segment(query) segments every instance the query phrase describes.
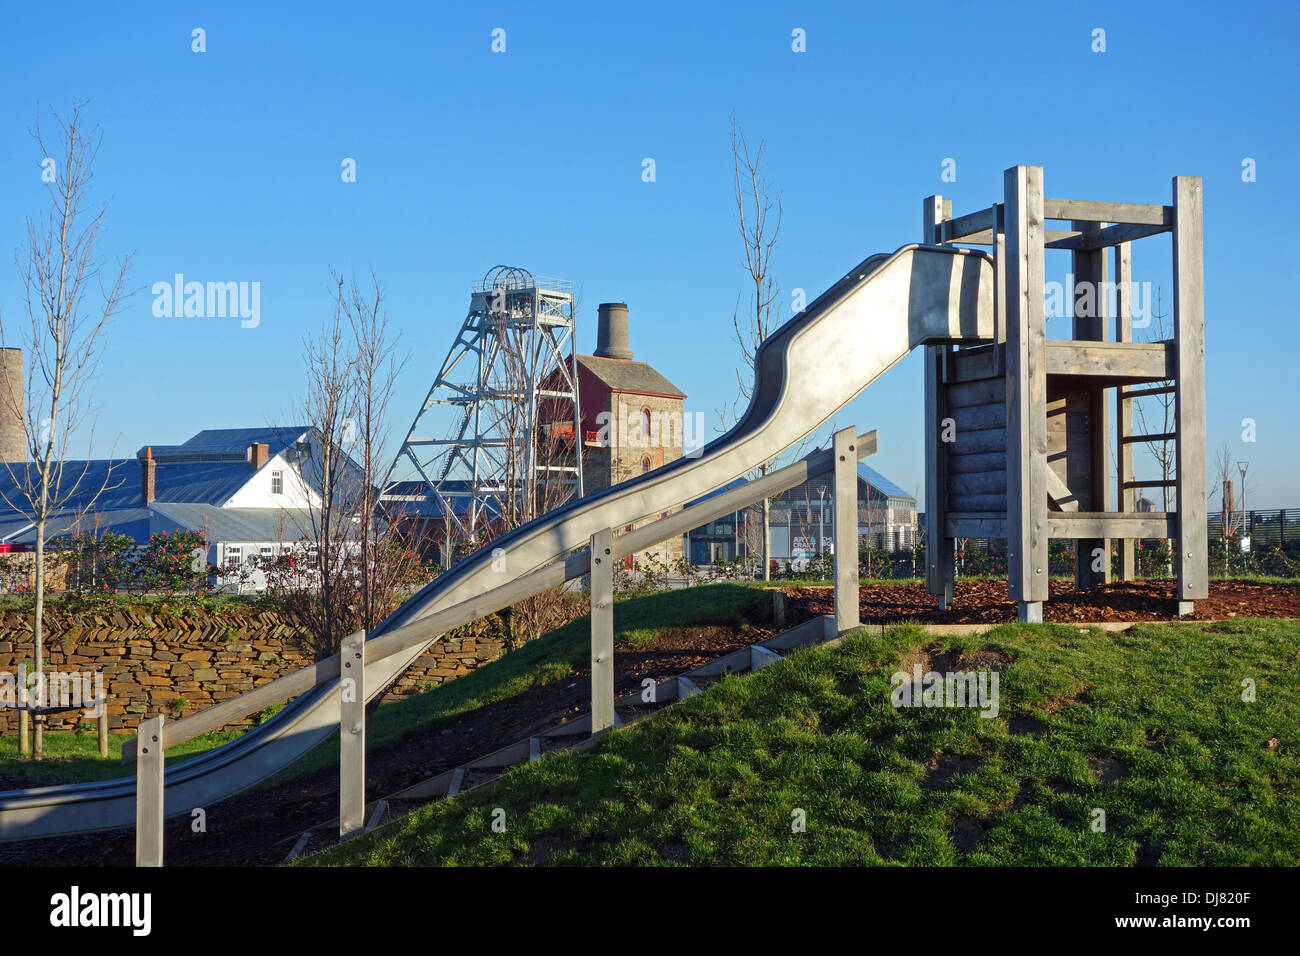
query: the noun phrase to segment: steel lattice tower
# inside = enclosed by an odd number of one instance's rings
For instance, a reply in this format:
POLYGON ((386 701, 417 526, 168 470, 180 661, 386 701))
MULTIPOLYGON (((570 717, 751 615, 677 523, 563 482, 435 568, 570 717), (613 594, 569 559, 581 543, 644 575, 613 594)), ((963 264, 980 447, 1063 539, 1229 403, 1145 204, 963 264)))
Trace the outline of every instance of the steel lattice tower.
POLYGON ((508 517, 511 525, 582 493, 574 303, 571 282, 534 276, 525 269, 496 265, 473 287, 469 311, 381 487, 380 506, 409 520, 436 521, 472 543, 495 522, 508 517))

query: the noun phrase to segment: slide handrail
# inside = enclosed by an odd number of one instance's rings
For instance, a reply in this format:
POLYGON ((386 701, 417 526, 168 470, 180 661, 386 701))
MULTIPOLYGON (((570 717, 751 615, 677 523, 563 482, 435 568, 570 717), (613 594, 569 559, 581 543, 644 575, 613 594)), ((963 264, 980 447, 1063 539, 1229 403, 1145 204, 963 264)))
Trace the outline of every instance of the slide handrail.
MULTIPOLYGON (((365 663, 370 664, 428 642, 458 627, 590 572, 590 549, 584 549, 511 581, 374 638, 366 644, 365 663)), ((738 487, 614 537, 615 558, 634 553, 793 487, 833 469, 834 457, 828 448, 738 487)), ((163 727, 162 746, 165 750, 339 678, 340 654, 335 654, 163 727)), ((857 449, 859 459, 873 454, 878 446, 876 429, 858 436, 857 449)), ((137 741, 134 737, 123 744, 121 762, 127 766, 137 760, 137 741)))

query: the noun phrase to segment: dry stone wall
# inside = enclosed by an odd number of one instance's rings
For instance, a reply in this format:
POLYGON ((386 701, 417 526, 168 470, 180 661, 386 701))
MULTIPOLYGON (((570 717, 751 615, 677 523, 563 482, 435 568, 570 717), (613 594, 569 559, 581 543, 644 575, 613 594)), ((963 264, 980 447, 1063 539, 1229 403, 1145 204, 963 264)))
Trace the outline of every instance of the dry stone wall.
MULTIPOLYGON (((47 611, 45 617, 45 670, 52 672, 102 675, 112 730, 133 730, 140 720, 163 712, 171 720, 231 698, 311 662, 315 655, 308 630, 287 613, 270 610, 242 609, 165 611, 130 607, 76 612, 47 611)), ((482 621, 463 627, 436 644, 411 667, 385 695, 384 703, 467 673, 504 653, 504 642, 494 622, 482 621)), ((0 674, 18 675, 21 666, 32 669, 32 614, 0 611, 0 674)), ((83 721, 94 724, 80 709, 48 716, 51 729, 72 729, 83 721)), ((0 733, 17 731, 17 710, 0 707, 0 733)), ((245 726, 257 722, 252 718, 231 726, 245 726)))

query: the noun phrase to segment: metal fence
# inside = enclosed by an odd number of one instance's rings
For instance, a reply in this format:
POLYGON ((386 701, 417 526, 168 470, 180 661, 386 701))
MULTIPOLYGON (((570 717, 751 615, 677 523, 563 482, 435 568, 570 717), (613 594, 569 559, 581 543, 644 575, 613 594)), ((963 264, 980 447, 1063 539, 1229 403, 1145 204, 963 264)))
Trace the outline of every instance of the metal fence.
MULTIPOLYGON (((1229 513, 1228 527, 1237 534, 1250 538, 1252 547, 1264 545, 1274 545, 1283 549, 1300 551, 1300 509, 1273 509, 1229 513)), ((1211 540, 1222 537, 1224 521, 1222 512, 1208 516, 1209 536, 1211 540)))

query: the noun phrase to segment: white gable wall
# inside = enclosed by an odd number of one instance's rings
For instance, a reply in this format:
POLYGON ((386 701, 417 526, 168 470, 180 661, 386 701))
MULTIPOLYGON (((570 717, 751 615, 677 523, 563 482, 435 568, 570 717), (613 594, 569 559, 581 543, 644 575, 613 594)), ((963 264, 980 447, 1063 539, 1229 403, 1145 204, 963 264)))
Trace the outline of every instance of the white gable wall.
POLYGON ((319 508, 321 503, 320 495, 309 487, 294 465, 290 464, 282 453, 273 457, 255 473, 250 471, 249 480, 221 507, 291 509, 319 508), (277 470, 282 476, 282 493, 272 494, 273 474, 277 470))

